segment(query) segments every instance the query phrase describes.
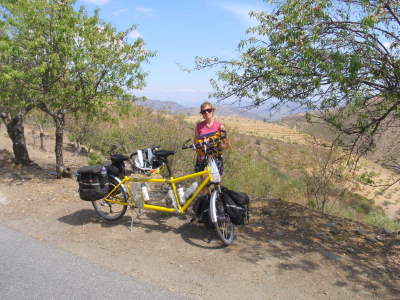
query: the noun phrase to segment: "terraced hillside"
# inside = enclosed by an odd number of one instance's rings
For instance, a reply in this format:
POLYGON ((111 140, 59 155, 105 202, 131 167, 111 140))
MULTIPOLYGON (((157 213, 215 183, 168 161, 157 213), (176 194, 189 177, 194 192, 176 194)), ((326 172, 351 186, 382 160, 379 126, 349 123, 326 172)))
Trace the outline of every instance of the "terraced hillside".
MULTIPOLYGON (((228 127, 238 132, 249 135, 258 136, 274 139, 280 140, 289 143, 294 143, 307 144, 311 141, 312 137, 299 131, 294 130, 289 127, 263 121, 232 116, 221 116, 217 118, 228 127)), ((200 120, 197 116, 192 116, 187 118, 187 120, 194 123, 200 120)))
MULTIPOLYGON (((353 181, 349 187, 354 192, 363 196, 368 199, 373 200, 375 204, 381 206, 389 217, 396 218, 400 218, 400 188, 397 184, 386 190, 385 185, 393 182, 400 181, 400 175, 373 162, 367 159, 361 158, 358 165, 356 172, 353 177, 353 181)), ((217 118, 229 129, 227 130, 248 135, 264 137, 282 141, 289 144, 293 144, 312 145, 317 139, 310 135, 283 125, 237 117, 222 116, 217 118)), ((199 117, 193 116, 185 118, 190 122, 194 123, 200 120, 199 117)), ((320 139, 321 144, 325 144, 320 139)))

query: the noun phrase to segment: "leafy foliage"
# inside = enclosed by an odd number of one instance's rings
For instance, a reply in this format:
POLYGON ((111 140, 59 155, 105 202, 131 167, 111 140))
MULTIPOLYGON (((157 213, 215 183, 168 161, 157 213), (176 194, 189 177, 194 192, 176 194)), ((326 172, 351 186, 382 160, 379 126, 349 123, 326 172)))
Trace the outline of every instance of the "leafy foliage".
POLYGON ((112 25, 101 20, 97 11, 90 17, 82 7, 77 12, 73 6, 76 1, 68 0, 49 1, 45 0, 32 1, 26 0, 21 1, 1 0, 0 5, 5 31, 3 36, 4 46, 7 50, 7 59, 13 63, 9 65, 3 77, 10 83, 17 84, 31 104, 44 111, 52 117, 56 126, 56 153, 57 177, 60 177, 63 166, 62 145, 66 113, 87 112, 89 119, 101 114, 106 116, 112 107, 110 103, 122 104, 122 100, 132 100, 132 96, 128 95, 126 91, 142 88, 146 74, 139 66, 155 53, 145 50, 143 39, 139 38, 131 42, 128 38, 129 34, 136 26, 132 26, 123 32, 118 32, 112 25))
POLYGON ((400 5, 398 1, 348 0, 331 1, 323 0, 288 0, 274 2, 275 7, 272 13, 261 11, 250 13, 260 24, 247 30, 251 37, 239 44, 240 58, 228 61, 218 58, 197 58, 197 69, 218 67, 217 79, 211 80, 215 90, 212 96, 222 100, 232 97, 238 101, 251 101, 251 105, 269 104, 274 109, 289 102, 304 106, 311 110, 318 110, 324 112, 320 116, 330 124, 352 138, 348 142, 353 152, 364 153, 374 146, 374 135, 390 125, 390 120, 399 118, 400 106, 400 19, 400 5))

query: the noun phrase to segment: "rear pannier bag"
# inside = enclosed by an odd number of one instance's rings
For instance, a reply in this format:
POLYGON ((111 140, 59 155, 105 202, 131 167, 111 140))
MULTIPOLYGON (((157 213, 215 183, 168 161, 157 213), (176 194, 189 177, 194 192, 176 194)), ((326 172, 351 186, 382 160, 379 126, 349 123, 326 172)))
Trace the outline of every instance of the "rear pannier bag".
POLYGON ((225 187, 222 187, 222 191, 223 199, 225 206, 227 212, 233 224, 238 225, 244 225, 249 223, 249 198, 246 193, 238 192, 229 189, 225 187))
POLYGON ((109 191, 109 187, 110 187, 108 179, 107 172, 104 166, 100 165, 96 165, 94 166, 88 166, 78 169, 77 174, 77 178, 79 185, 79 194, 81 199, 87 201, 93 201, 98 200, 105 197, 109 191))

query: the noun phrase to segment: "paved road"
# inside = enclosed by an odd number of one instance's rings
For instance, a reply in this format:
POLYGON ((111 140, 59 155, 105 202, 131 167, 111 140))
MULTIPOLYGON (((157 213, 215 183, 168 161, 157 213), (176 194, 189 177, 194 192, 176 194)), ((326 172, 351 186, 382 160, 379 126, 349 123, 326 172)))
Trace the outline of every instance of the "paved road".
POLYGON ((108 299, 182 299, 167 291, 124 275, 106 269, 100 266, 90 263, 82 258, 73 255, 62 250, 51 247, 45 243, 38 241, 0 225, 0 299, 108 299))

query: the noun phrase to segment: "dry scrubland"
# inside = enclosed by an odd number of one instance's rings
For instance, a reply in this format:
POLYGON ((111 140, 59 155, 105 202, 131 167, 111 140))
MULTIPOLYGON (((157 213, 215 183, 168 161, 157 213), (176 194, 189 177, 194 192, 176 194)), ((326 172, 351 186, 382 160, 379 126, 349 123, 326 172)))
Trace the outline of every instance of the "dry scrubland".
MULTIPOLYGON (((327 147, 327 143, 310 135, 291 128, 290 127, 262 121, 229 116, 222 116, 217 118, 222 122, 234 133, 238 133, 256 137, 263 137, 271 140, 283 142, 286 146, 287 155, 282 152, 282 159, 287 161, 287 164, 295 166, 299 164, 309 164, 309 170, 316 161, 318 154, 314 153, 322 151, 327 147), (300 153, 303 152, 305 156, 289 154, 294 145, 298 145, 300 153)), ((377 205, 381 207, 389 217, 395 219, 400 217, 400 187, 398 183, 387 189, 386 185, 400 180, 400 175, 373 162, 361 157, 354 174, 350 178, 350 182, 346 184, 349 190, 371 200, 377 205)), ((192 116, 185 119, 188 121, 194 123, 200 120, 197 116, 192 116)), ((285 151, 285 147, 281 147, 281 150, 285 151)))
MULTIPOLYGON (((400 193, 396 186, 384 191, 371 185, 371 183, 377 185, 385 183, 392 179, 397 179, 397 175, 367 160, 361 160, 356 174, 347 174, 342 168, 344 164, 330 164, 328 170, 332 169, 337 173, 329 174, 323 169, 327 155, 326 143, 315 144, 315 139, 308 135, 281 125, 235 117, 221 117, 220 119, 228 128, 231 146, 225 154, 225 165, 224 184, 233 189, 246 192, 254 197, 278 198, 319 209, 321 198, 326 200, 325 212, 369 223, 392 230, 400 230, 400 224, 385 218, 383 211, 393 219, 398 218, 400 193)), ((91 150, 87 159, 92 163, 100 163, 108 159, 111 152, 121 152, 127 154, 150 145, 159 145, 164 149, 178 151, 171 161, 175 176, 192 172, 195 158, 193 151, 180 149, 183 142, 193 136, 194 122, 199 121, 198 117, 172 116, 162 112, 157 112, 141 106, 135 106, 132 113, 126 117, 117 116, 111 121, 96 121, 86 125, 82 120, 68 119, 66 136, 72 142, 65 142, 68 149, 72 149, 73 138, 80 129, 87 125, 87 136, 83 144, 91 150), (114 150, 110 145, 118 145, 114 150)), ((38 131, 33 132, 29 125, 25 133, 38 144, 38 131)), ((54 129, 50 127, 46 129, 47 141, 53 137, 54 129)), ((46 152, 46 156, 50 163, 54 162, 53 152, 46 152)), ((34 124, 32 119, 27 123, 34 124)), ((45 146, 49 150, 51 145, 45 146)))
MULTIPOLYGON (((310 160, 306 145, 286 144, 277 140, 243 136, 231 130, 232 149, 227 153, 227 184, 252 193, 251 206, 251 223, 238 229, 238 240, 229 247, 223 248, 214 233, 200 224, 190 223, 185 218, 150 212, 139 216, 132 210, 118 222, 108 223, 96 216, 90 204, 79 199, 76 181, 68 178, 56 180, 54 176, 54 137, 47 135, 45 142, 45 151, 41 151, 30 126, 26 126, 28 146, 31 156, 39 165, 30 167, 15 166, 12 162, 11 145, 3 126, 0 130, 0 148, 0 162, 0 222, 14 229, 30 235, 37 239, 68 251, 111 269, 165 288, 192 299, 214 299, 216 294, 222 299, 266 298, 291 299, 394 299, 399 294, 400 272, 399 242, 398 235, 372 226, 322 213, 295 203, 303 201, 301 183, 293 180, 301 175, 300 160, 310 160), (274 194, 292 202, 273 199, 274 194), (131 214, 134 218, 134 228, 130 230, 131 214), (221 285, 225 290, 221 295, 221 285)), ((147 140, 144 135, 158 131, 160 135, 152 137, 167 148, 180 144, 187 134, 192 134, 192 126, 179 119, 164 118, 156 113, 150 115, 146 113, 107 127, 102 124, 96 124, 96 128, 108 128, 101 133, 105 137, 96 136, 98 150, 105 146, 102 141, 128 143, 135 149, 147 140), (154 122, 154 128, 145 133, 140 126, 154 122), (179 130, 176 140, 164 135, 172 130, 179 130), (129 126, 124 134, 118 135, 115 128, 129 126), (136 143, 131 142, 134 136, 136 143)), ((65 147, 65 164, 74 170, 87 163, 88 156, 74 154, 74 150, 67 141, 65 147)), ((187 156, 187 168, 192 168, 193 152, 178 151, 175 164, 181 163, 187 156)))

